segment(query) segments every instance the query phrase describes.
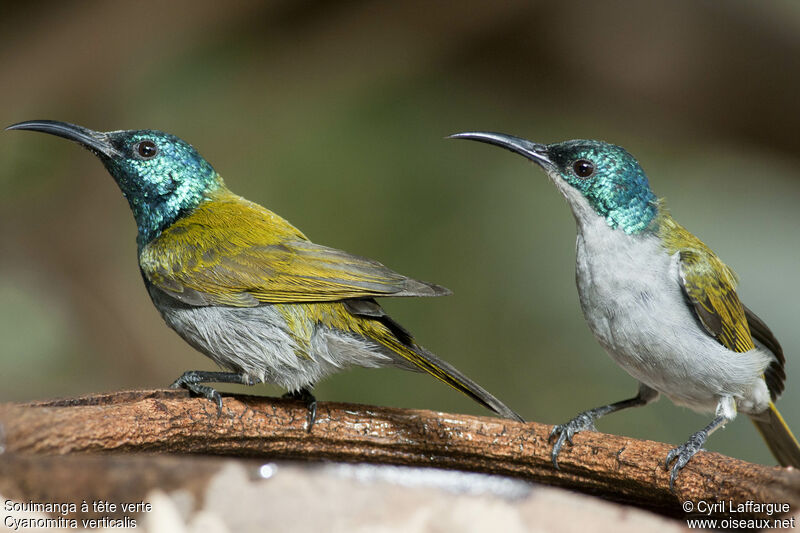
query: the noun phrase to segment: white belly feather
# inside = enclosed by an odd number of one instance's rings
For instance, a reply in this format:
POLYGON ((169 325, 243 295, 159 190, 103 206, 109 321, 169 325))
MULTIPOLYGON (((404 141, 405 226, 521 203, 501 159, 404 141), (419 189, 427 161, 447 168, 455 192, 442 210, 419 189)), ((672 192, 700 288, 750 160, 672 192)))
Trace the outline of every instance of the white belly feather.
POLYGON ((666 395, 675 403, 703 411, 713 411, 722 396, 732 396, 742 412, 762 412, 767 406, 769 395, 761 377, 772 356, 766 350, 755 349, 745 353, 736 353, 722 346, 704 330, 685 298, 679 280, 677 253, 670 257, 655 235, 633 236, 609 227, 601 217, 581 224, 577 241, 576 279, 582 309, 591 330, 613 359, 637 380, 666 395))
POLYGON ((154 304, 168 325, 191 345, 223 368, 233 372, 242 372, 255 383, 262 382, 276 384, 292 391, 311 386, 326 376, 352 366, 375 367, 400 365, 386 348, 367 338, 310 323, 307 328, 311 333, 304 346, 299 344, 283 316, 271 304, 256 307, 192 306, 179 302, 150 285, 149 291, 154 304))

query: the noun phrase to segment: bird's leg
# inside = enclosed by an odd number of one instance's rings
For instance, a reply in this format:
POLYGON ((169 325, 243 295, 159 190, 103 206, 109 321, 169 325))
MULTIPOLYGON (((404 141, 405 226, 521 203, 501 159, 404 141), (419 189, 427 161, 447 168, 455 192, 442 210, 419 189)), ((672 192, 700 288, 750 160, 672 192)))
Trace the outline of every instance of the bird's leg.
POLYGON ((287 392, 282 397, 290 399, 303 401, 308 411, 307 416, 307 432, 310 432, 315 422, 317 403, 316 399, 309 389, 304 387, 296 391, 287 392))
POLYGON ((717 406, 715 419, 703 429, 691 435, 685 443, 671 450, 668 454, 665 461, 665 468, 669 468, 670 462, 675 461, 671 471, 669 486, 673 491, 675 481, 680 471, 697 452, 701 450, 709 435, 718 428, 723 426, 728 422, 734 419, 736 415, 736 406, 732 397, 723 397, 717 406))
POLYGON ((202 383, 214 382, 219 383, 231 383, 247 385, 255 385, 254 381, 243 373, 227 372, 193 371, 186 371, 174 382, 169 387, 174 389, 184 388, 196 395, 204 397, 216 404, 218 411, 218 417, 222 412, 222 399, 220 393, 213 388, 202 383))
POLYGON ((638 394, 632 398, 606 405, 582 412, 566 423, 555 425, 550 433, 549 442, 555 437, 558 437, 551 452, 551 458, 555 469, 559 468, 557 459, 565 441, 572 445, 572 438, 576 433, 586 430, 596 431, 594 423, 598 418, 627 408, 643 406, 657 399, 659 395, 657 391, 640 382, 638 394))

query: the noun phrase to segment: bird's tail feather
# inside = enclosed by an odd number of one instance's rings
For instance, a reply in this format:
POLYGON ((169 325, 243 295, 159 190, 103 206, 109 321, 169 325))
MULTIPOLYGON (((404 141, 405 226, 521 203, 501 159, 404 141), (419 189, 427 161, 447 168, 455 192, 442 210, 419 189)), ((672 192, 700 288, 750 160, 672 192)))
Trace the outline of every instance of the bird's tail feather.
POLYGON ((760 433, 774 456, 782 466, 792 466, 796 468, 800 468, 800 445, 773 402, 770 402, 765 419, 751 418, 760 433))
POLYGON ((525 420, 519 415, 479 385, 448 363, 412 341, 411 345, 402 344, 393 338, 387 345, 393 351, 399 354, 406 360, 421 370, 429 374, 459 391, 503 417, 522 422, 525 420))
POLYGON ((373 299, 361 299, 344 300, 345 309, 352 315, 362 319, 361 326, 367 330, 362 332, 388 349, 387 354, 392 356, 394 365, 406 369, 426 372, 503 417, 522 422, 525 422, 520 416, 480 386, 451 365, 417 344, 409 332, 385 313, 379 304, 373 299))

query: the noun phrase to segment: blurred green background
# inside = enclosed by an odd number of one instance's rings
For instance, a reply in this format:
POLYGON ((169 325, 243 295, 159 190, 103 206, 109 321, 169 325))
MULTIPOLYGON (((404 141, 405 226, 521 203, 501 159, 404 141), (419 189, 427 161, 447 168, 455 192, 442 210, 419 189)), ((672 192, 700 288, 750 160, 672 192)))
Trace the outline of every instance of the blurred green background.
MULTIPOLYGON (((546 143, 571 138, 599 138, 625 146, 642 161, 656 193, 667 198, 674 216, 716 250, 741 276, 740 297, 771 326, 787 351, 788 388, 779 405, 794 431, 800 431, 800 280, 800 146, 800 4, 793 1, 556 2, 288 1, 270 2, 81 2, 5 3, 0 10, 0 125, 40 118, 64 120, 101 130, 150 128, 166 130, 191 142, 219 171, 233 190, 285 216, 316 242, 374 258, 407 275, 447 285, 456 295, 432 300, 383 300, 385 307, 425 345, 463 370, 530 420, 560 423, 586 408, 632 396, 637 386, 597 345, 582 319, 574 284, 574 223, 568 208, 544 175, 519 157, 476 143, 443 140, 447 134, 470 129, 503 131, 546 143)), ((44 135, 2 131, 0 145, 0 401, 21 401, 127 388, 163 387, 188 369, 213 369, 213 365, 167 329, 146 295, 136 264, 135 228, 125 200, 97 160, 73 144, 44 135)), ((316 387, 317 398, 485 414, 485 410, 427 376, 391 370, 356 370, 331 377, 316 387)), ((710 420, 662 399, 656 405, 611 416, 598 424, 603 431, 678 443, 710 420)), ((744 416, 710 439, 708 448, 770 465, 772 458, 744 416)), ((275 387, 259 386, 252 393, 280 394, 275 387)))

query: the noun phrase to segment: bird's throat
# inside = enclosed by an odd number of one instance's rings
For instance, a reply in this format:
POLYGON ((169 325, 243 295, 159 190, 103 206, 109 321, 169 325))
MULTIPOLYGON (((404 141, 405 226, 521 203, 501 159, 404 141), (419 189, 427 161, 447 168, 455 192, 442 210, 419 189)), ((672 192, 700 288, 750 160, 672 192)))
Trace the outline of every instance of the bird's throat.
POLYGON ((183 217, 187 215, 204 202, 209 200, 219 189, 224 188, 223 180, 219 179, 198 187, 198 182, 191 181, 178 183, 174 189, 158 195, 147 195, 125 194, 135 219, 138 231, 137 242, 139 252, 147 244, 157 237, 167 228, 183 217))

